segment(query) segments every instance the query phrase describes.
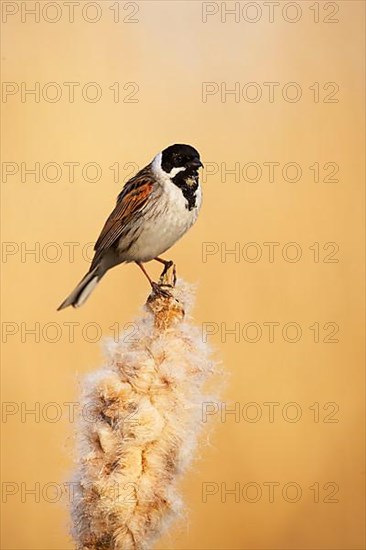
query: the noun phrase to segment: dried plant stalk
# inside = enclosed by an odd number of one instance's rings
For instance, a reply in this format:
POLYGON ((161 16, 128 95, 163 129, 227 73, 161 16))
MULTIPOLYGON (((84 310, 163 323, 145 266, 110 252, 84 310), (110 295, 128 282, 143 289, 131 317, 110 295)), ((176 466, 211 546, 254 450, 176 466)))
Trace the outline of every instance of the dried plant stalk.
MULTIPOLYGON (((172 298, 150 295, 143 314, 134 324, 134 338, 126 338, 122 334, 119 343, 108 343, 109 364, 86 380, 82 405, 88 411, 81 423, 78 434, 80 446, 72 510, 73 534, 79 550, 117 550, 148 549, 161 534, 173 517, 181 511, 182 505, 177 489, 179 476, 190 462, 201 423, 201 404, 209 398, 204 395, 204 385, 213 368, 207 344, 203 344, 199 330, 191 324, 184 311, 191 305, 192 289, 181 283, 170 290, 172 298)), ((171 270, 167 278, 173 277, 171 270)))

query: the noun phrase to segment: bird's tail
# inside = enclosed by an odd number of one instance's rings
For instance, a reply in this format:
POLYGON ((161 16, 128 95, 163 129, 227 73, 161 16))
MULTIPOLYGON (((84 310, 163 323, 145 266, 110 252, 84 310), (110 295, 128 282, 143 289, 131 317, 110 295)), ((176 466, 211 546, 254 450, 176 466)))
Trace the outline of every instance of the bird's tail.
POLYGON ((88 272, 73 291, 62 303, 57 310, 61 310, 71 305, 76 308, 81 306, 87 299, 104 274, 99 265, 97 265, 94 269, 88 272))

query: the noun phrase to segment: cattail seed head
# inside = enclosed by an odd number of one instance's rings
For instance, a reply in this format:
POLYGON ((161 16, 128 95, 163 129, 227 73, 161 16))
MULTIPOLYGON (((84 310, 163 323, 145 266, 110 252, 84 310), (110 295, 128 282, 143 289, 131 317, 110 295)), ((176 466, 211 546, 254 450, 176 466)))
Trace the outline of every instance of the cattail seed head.
POLYGON ((72 506, 73 534, 78 550, 148 550, 182 508, 182 502, 177 489, 179 477, 190 463, 202 422, 202 403, 209 398, 205 394, 205 384, 215 368, 207 344, 202 342, 200 331, 191 322, 188 315, 193 299, 192 289, 186 284, 182 283, 170 290, 170 297, 153 294, 149 298, 142 315, 135 322, 135 338, 129 338, 122 334, 118 342, 107 343, 108 364, 85 380, 82 406, 88 408, 88 417, 81 420, 78 435, 78 464, 75 476, 76 489, 72 506))

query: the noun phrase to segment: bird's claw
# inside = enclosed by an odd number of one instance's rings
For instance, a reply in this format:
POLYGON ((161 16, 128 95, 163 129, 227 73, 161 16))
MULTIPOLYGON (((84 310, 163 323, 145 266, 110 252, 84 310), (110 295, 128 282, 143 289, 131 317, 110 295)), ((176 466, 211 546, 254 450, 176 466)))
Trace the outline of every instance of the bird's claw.
MULTIPOLYGON (((160 296, 166 298, 170 298, 172 297, 171 293, 166 290, 163 289, 161 284, 154 282, 153 282, 151 286, 154 293, 158 296, 160 296)), ((163 285, 166 286, 171 286, 169 285, 163 285)))
POLYGON ((175 287, 177 278, 176 273, 176 269, 175 265, 173 261, 168 261, 165 265, 163 271, 160 276, 159 283, 162 286, 167 286, 171 288, 175 287), (170 268, 173 268, 170 274, 169 271, 172 269, 170 268))

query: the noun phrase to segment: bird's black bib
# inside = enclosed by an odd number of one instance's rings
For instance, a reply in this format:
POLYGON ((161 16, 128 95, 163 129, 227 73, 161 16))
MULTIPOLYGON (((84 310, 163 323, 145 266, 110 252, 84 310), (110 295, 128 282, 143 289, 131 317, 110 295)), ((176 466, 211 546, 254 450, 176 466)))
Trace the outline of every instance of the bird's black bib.
POLYGON ((187 173, 187 171, 183 171, 178 173, 172 180, 175 185, 181 189, 183 195, 187 202, 186 207, 189 211, 196 207, 196 192, 198 188, 199 184, 199 175, 196 171, 192 171, 187 173))

